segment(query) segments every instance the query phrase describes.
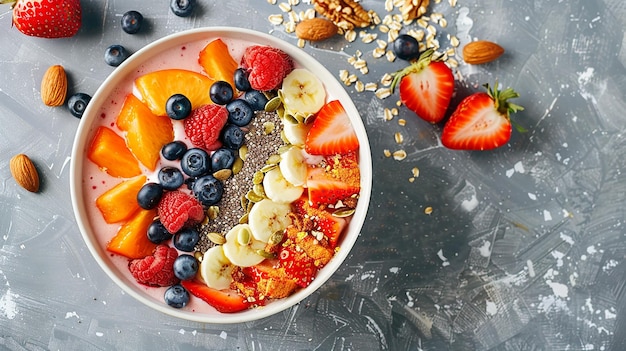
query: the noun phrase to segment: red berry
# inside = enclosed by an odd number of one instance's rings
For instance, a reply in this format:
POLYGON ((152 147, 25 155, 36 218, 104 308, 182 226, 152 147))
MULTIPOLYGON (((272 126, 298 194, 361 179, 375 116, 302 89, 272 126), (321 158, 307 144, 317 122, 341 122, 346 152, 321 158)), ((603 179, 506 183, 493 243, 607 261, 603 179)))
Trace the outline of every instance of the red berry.
POLYGON ((210 151, 218 149, 221 145, 219 138, 221 130, 226 123, 228 118, 228 112, 224 106, 210 104, 199 107, 191 112, 189 116, 184 119, 184 127, 185 133, 194 146, 210 151))
POLYGON ((37 1, 31 0, 17 0, 13 8, 12 21, 15 26, 18 30, 26 35, 45 38, 53 38, 70 37, 76 34, 81 26, 81 6, 79 0, 66 0, 62 1, 44 0, 37 1))
POLYGON ((279 88, 285 76, 293 70, 294 64, 290 56, 281 50, 273 47, 256 45, 247 48, 243 56, 241 65, 245 69, 249 71, 248 79, 252 88, 261 91, 269 91, 279 88))
POLYGON ((139 283, 151 286, 170 286, 179 282, 173 271, 173 264, 178 254, 177 250, 166 245, 158 245, 152 255, 141 259, 135 259, 129 262, 129 269, 132 275, 139 283))
POLYGON ((185 226, 190 226, 200 223, 204 218, 205 214, 202 206, 196 198, 189 194, 179 191, 169 191, 163 195, 157 209, 157 212, 162 224, 169 232, 173 234, 177 232, 185 226))

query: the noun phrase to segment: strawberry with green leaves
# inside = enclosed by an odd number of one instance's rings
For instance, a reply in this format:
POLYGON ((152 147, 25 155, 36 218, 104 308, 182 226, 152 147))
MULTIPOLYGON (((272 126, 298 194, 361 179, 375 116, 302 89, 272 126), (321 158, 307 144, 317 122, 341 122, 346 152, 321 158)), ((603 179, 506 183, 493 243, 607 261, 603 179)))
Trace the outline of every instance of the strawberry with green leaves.
POLYGON ((444 118, 452 97, 454 90, 454 77, 450 68, 443 61, 433 58, 434 50, 429 49, 420 55, 419 59, 407 67, 395 73, 391 87, 393 92, 398 87, 401 102, 409 109, 416 113, 419 117, 431 123, 438 123, 444 118))
POLYGON ((80 0, 0 0, 1 4, 10 4, 13 10, 12 19, 13 25, 21 32, 30 36, 45 38, 57 38, 70 37, 76 34, 80 28, 82 21, 80 0))
MULTIPOLYGON (((488 92, 474 93, 463 100, 458 106, 444 126, 441 138, 443 145, 451 149, 472 150, 489 150, 502 146, 510 140, 512 129, 510 114, 523 110, 523 107, 507 101, 520 95, 511 88, 499 91, 497 81, 492 89, 488 84, 484 85, 488 92)), ((524 131, 521 127, 517 126, 517 130, 524 131)))

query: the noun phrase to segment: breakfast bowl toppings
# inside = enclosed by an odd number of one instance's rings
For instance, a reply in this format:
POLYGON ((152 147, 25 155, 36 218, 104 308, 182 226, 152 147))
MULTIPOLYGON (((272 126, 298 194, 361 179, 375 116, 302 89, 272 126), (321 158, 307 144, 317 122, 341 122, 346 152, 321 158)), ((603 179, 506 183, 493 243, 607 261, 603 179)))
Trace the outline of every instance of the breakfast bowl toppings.
POLYGON ((318 63, 276 39, 250 31, 204 29, 178 35, 166 49, 152 49, 151 56, 140 52, 122 64, 110 79, 88 107, 75 144, 73 170, 73 200, 83 235, 99 263, 124 289, 152 307, 183 318, 208 322, 235 322, 260 318, 291 306, 313 292, 337 269, 354 243, 364 219, 371 186, 371 163, 367 140, 356 109, 337 81, 320 79, 318 63))

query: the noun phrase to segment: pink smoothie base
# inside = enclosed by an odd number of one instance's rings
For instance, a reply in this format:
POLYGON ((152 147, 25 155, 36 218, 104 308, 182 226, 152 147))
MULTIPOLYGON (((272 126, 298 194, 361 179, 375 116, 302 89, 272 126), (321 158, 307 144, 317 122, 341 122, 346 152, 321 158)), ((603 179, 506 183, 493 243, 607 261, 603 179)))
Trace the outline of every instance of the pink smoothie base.
MULTIPOLYGON (((371 156, 366 133, 358 112, 341 84, 322 65, 298 48, 266 34, 238 28, 214 27, 187 31, 168 36, 149 45, 133 55, 110 75, 94 95, 81 121, 75 138, 71 161, 70 182, 73 206, 78 226, 86 244, 101 268, 126 292, 149 307, 179 318, 208 323, 237 323, 259 319, 279 312, 297 303, 316 290, 332 275, 345 259, 357 238, 366 216, 371 190, 371 156), (361 187, 360 199, 354 216, 340 243, 340 250, 335 256, 319 273, 311 285, 287 298, 274 301, 266 306, 232 314, 222 314, 194 296, 184 309, 172 309, 163 302, 164 288, 150 288, 137 283, 127 270, 128 259, 108 252, 105 248, 107 243, 117 232, 121 224, 106 224, 95 205, 95 199, 105 191, 120 183, 122 179, 109 176, 86 158, 87 149, 95 131, 101 124, 116 130, 115 121, 127 93, 135 92, 133 82, 140 75, 162 69, 179 68, 203 72, 197 60, 199 53, 211 40, 221 38, 228 46, 234 59, 239 62, 245 48, 250 45, 267 45, 276 47, 290 54, 298 66, 307 68, 316 73, 326 86, 328 96, 326 100, 339 99, 348 113, 360 142, 360 157, 361 187)), ((177 122, 175 126, 176 139, 180 140, 184 134, 179 127, 181 123, 177 122)), ((150 180, 155 175, 143 169, 150 180)))

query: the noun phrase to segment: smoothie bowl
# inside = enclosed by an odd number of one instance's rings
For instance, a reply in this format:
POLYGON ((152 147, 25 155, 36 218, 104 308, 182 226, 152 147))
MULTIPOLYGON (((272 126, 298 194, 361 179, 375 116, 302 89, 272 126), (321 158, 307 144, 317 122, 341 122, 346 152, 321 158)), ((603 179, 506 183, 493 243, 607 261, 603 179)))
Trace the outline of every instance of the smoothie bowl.
POLYGON ((295 305, 325 283, 347 257, 364 223, 371 192, 371 156, 367 136, 358 112, 342 85, 322 65, 301 50, 266 34, 235 28, 216 27, 185 31, 149 44, 118 67, 95 93, 84 113, 75 139, 71 162, 72 200, 77 222, 86 244, 101 268, 127 293, 152 308, 178 318, 209 323, 238 323, 266 317, 295 305))

